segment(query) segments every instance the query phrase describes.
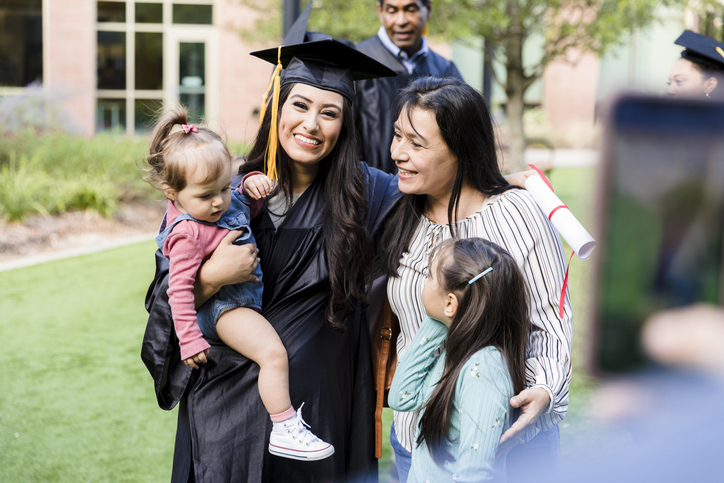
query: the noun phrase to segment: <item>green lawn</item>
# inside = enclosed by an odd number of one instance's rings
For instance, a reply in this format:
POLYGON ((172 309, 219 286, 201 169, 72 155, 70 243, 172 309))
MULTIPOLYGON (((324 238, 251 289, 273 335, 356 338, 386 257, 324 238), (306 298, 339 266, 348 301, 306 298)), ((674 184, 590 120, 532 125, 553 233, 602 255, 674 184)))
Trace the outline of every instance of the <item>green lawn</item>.
POLYGON ((150 242, 96 254, 0 273, 0 333, 5 345, 5 364, 0 377, 0 481, 16 482, 81 481, 109 481, 156 482, 170 480, 176 414, 157 409, 151 380, 139 356, 146 316, 143 306, 145 290, 153 274, 154 243, 150 242))
MULTIPOLYGON (((16 482, 79 481, 166 481, 170 480, 176 413, 161 411, 156 404, 151 380, 140 358, 140 346, 146 319, 143 303, 145 291, 153 273, 153 241, 104 252, 0 273, 0 338, 5 344, 5 365, 0 376, 0 481, 16 482)), ((580 369, 586 332, 586 310, 591 263, 573 259, 570 275, 571 297, 574 308, 574 358, 576 371, 572 388, 569 414, 561 427, 563 456, 575 454, 593 425, 585 414, 586 401, 593 383, 582 375, 580 369)), ((591 198, 595 174, 592 169, 558 169, 550 176, 559 196, 591 231, 591 198)), ((385 436, 380 470, 383 482, 389 470, 389 439, 385 436)), ((384 415, 385 433, 389 432, 391 413, 387 409, 384 415)))

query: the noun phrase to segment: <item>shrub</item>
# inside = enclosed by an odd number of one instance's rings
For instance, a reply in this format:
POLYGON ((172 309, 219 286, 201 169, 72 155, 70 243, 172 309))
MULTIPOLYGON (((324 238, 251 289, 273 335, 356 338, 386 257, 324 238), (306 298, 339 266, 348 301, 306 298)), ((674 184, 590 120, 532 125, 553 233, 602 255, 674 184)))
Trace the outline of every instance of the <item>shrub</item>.
POLYGON ((112 216, 120 201, 159 199, 157 191, 142 181, 138 164, 146 152, 147 140, 99 135, 92 139, 60 133, 37 136, 31 130, 20 134, 0 138, 0 215, 3 219, 20 221, 32 213, 53 214, 75 209, 95 211, 105 216, 112 216))
MULTIPOLYGON (((91 209, 105 216, 113 215, 120 202, 132 201, 157 200, 161 198, 161 193, 143 181, 140 167, 148 147, 148 138, 108 134, 100 134, 90 139, 66 133, 57 132, 39 135, 32 129, 0 136, 0 218, 20 222, 32 213, 54 214, 76 209, 80 210, 91 209)), ((243 153, 244 146, 237 143, 231 147, 243 153)))

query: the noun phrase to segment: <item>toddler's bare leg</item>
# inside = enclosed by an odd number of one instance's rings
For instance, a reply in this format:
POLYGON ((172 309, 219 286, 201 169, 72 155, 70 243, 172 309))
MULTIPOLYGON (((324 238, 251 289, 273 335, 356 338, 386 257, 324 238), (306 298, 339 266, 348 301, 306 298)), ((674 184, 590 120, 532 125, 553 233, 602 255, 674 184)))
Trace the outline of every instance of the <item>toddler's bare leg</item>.
POLYGON ((260 367, 258 382, 258 388, 263 403, 270 414, 277 414, 285 411, 290 408, 288 358, 286 350, 277 333, 268 321, 253 309, 243 307, 225 311, 217 321, 217 332, 222 341, 242 355, 256 362, 260 367))

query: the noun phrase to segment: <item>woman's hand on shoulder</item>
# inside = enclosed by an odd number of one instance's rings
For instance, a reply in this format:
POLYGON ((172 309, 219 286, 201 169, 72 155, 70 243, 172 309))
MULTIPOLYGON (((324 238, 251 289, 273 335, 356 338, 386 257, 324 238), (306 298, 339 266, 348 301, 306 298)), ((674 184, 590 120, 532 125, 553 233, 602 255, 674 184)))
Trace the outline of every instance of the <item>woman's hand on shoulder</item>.
POLYGON ((251 281, 258 281, 257 276, 252 273, 256 268, 260 260, 258 256, 258 250, 254 244, 234 245, 233 243, 243 232, 236 230, 228 233, 222 240, 209 259, 200 267, 196 280, 194 291, 196 308, 198 307, 216 293, 222 286, 251 281))
POLYGON ((256 174, 246 178, 244 181, 244 189, 247 195, 256 200, 262 199, 268 196, 274 188, 275 184, 269 177, 263 174, 256 174))
POLYGON ((527 431, 549 407, 550 403, 550 396, 547 390, 540 387, 534 387, 525 389, 511 399, 510 402, 511 406, 522 409, 520 415, 516 422, 502 435, 499 442, 498 455, 506 454, 516 446, 522 442, 522 437, 527 431))
POLYGON ((521 188, 525 188, 525 182, 528 177, 538 174, 535 170, 528 170, 509 174, 504 176, 506 180, 510 185, 517 186, 521 188))

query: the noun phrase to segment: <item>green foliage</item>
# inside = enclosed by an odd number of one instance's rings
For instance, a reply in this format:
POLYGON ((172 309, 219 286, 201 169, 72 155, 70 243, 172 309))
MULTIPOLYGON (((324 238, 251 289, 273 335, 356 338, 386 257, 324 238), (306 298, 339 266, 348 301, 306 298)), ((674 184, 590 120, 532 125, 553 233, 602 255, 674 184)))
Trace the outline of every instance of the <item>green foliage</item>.
POLYGON ((141 342, 147 317, 143 304, 146 288, 153 275, 153 241, 142 244, 71 259, 0 273, 0 290, 4 295, 0 302, 0 329, 6 349, 17 356, 8 358, 0 379, 0 482, 124 481, 131 482, 170 481, 176 419, 176 413, 163 411, 156 404, 152 380, 140 358, 141 342))
POLYGON ((82 210, 91 209, 105 216, 112 216, 121 201, 158 198, 158 192, 140 179, 142 175, 139 166, 147 148, 147 140, 143 138, 133 139, 121 136, 99 135, 92 139, 60 133, 37 136, 30 130, 22 134, 3 137, 0 143, 0 217, 9 220, 21 220, 33 213, 52 214, 74 209, 82 210))
MULTIPOLYGON (((337 38, 347 39, 357 43, 374 34, 379 27, 379 20, 376 13, 375 2, 371 0, 360 2, 351 2, 347 0, 316 0, 312 7, 309 24, 307 30, 322 32, 337 38)), ((282 23, 281 1, 274 1, 270 7, 268 0, 239 0, 243 4, 259 14, 253 28, 240 30, 242 37, 247 40, 262 41, 279 41, 282 36, 282 23)), ((302 9, 306 7, 308 0, 300 0, 302 9)))
POLYGON ((452 0, 436 0, 434 4, 433 21, 444 27, 442 32, 447 39, 463 39, 471 37, 484 37, 491 43, 499 58, 509 67, 523 69, 516 64, 510 65, 506 56, 511 48, 523 43, 534 34, 543 35, 545 48, 540 61, 524 75, 534 80, 540 76, 548 63, 564 56, 573 48, 578 52, 591 52, 599 55, 628 41, 631 32, 656 22, 660 7, 683 7, 687 0, 452 0))
POLYGON ((722 42, 724 42, 724 4, 719 0, 690 0, 686 8, 697 14, 700 18, 699 33, 710 37, 722 42))

